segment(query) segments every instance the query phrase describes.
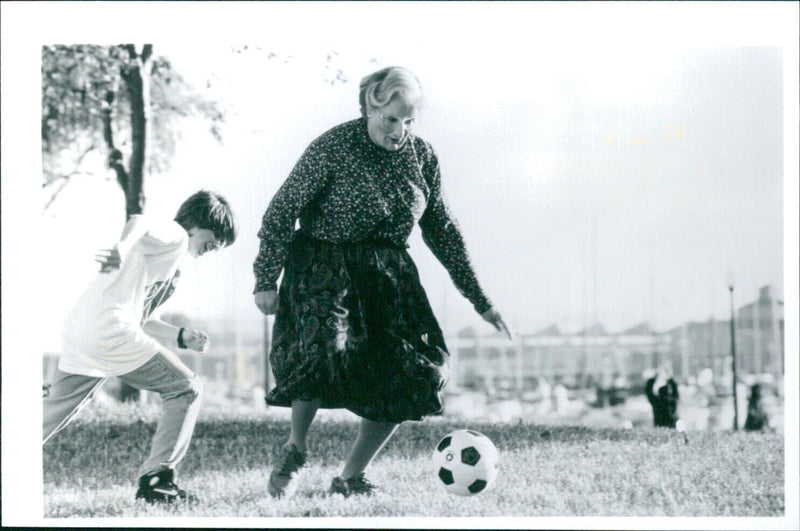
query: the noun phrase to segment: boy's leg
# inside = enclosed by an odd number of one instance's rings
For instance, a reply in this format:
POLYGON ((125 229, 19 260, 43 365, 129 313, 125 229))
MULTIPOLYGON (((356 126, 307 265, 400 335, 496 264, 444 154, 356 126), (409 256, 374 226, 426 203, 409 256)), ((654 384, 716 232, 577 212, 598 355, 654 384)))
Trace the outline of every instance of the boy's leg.
POLYGON ((68 373, 56 369, 55 376, 50 388, 48 396, 43 399, 43 444, 64 428, 85 405, 93 398, 95 393, 107 379, 68 373))
POLYGON ((138 473, 139 477, 164 469, 173 469, 184 456, 190 443, 200 407, 202 392, 202 383, 198 375, 193 372, 172 352, 163 351, 158 353, 140 368, 119 377, 120 380, 136 388, 159 393, 164 404, 153 439, 150 454, 140 468, 138 473))

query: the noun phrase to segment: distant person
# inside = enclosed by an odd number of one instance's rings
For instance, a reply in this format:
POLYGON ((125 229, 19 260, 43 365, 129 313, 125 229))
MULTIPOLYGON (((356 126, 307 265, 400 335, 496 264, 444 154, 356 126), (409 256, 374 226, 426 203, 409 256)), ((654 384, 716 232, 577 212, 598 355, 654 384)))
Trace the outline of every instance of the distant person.
POLYGON ((420 420, 443 410, 440 394, 446 381, 449 358, 444 339, 407 248, 407 240, 416 222, 420 224, 423 240, 447 270, 459 291, 471 302, 478 314, 500 331, 508 332, 506 325, 477 282, 459 226, 444 202, 438 158, 431 145, 413 133, 423 98, 419 80, 405 68, 388 67, 367 76, 361 80, 359 98, 361 117, 333 127, 310 144, 270 203, 259 232, 260 249, 254 264, 256 305, 265 314, 276 314, 270 358, 276 384, 266 397, 267 404, 292 408, 290 436, 276 458, 267 489, 272 496, 290 496, 297 487, 297 473, 307 460, 306 435, 318 408, 347 408, 361 418, 358 435, 339 475, 333 479, 329 491, 345 495, 371 493, 376 487, 364 477, 364 470, 404 420, 420 420), (278 292, 276 283, 283 269, 283 279, 278 292))
POLYGON ((199 330, 176 327, 151 316, 152 312, 172 295, 180 273, 178 266, 186 254, 196 257, 232 244, 236 238, 237 231, 229 205, 223 197, 209 191, 200 191, 188 198, 180 207, 174 220, 159 220, 136 214, 126 223, 120 239, 113 249, 101 251, 96 258, 101 264, 100 273, 83 294, 67 318, 62 337, 62 351, 55 377, 43 402, 43 439, 45 443, 68 424, 111 375, 137 389, 160 393, 163 404, 149 455, 138 471, 138 489, 134 498, 152 502, 170 502, 191 497, 175 484, 175 467, 183 458, 189 446, 201 402, 202 386, 201 379, 164 345, 204 352, 210 344, 207 335, 199 330))
POLYGON ((568 391, 561 381, 557 381, 552 391, 552 395, 555 412, 559 415, 563 415, 568 411, 569 405, 569 400, 568 391))
POLYGON ((538 377, 537 401, 539 402, 537 410, 537 414, 544 415, 550 411, 552 404, 552 388, 551 386, 545 377, 538 377))
POLYGON ((747 416, 744 428, 747 431, 771 431, 768 415, 763 406, 762 399, 762 386, 758 383, 751 386, 748 404, 747 416))
POLYGON ((672 371, 667 365, 658 370, 655 376, 646 381, 645 389, 646 395, 653 409, 654 423, 655 427, 662 427, 675 428, 678 419, 677 408, 678 399, 679 399, 678 387, 672 376, 672 371))

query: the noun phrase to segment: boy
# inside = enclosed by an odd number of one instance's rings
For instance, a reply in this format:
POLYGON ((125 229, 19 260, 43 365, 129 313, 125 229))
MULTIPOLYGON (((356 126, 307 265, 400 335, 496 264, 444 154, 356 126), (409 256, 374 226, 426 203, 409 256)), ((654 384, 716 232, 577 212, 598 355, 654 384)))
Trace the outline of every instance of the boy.
POLYGON ((176 327, 150 316, 154 310, 172 295, 179 273, 178 264, 186 254, 195 257, 231 244, 236 240, 237 230, 229 205, 223 197, 209 191, 199 191, 187 199, 180 207, 174 221, 158 221, 142 215, 133 215, 125 226, 119 241, 113 249, 101 252, 96 260, 102 264, 101 273, 90 285, 70 312, 62 334, 62 353, 56 374, 43 408, 43 444, 66 426, 109 376, 116 376, 123 382, 136 388, 160 393, 164 405, 153 439, 150 454, 140 468, 136 499, 170 503, 177 499, 192 499, 174 483, 174 468, 184 456, 190 442, 200 405, 202 386, 200 378, 163 344, 176 344, 203 353, 209 345, 207 334, 197 330, 176 327))

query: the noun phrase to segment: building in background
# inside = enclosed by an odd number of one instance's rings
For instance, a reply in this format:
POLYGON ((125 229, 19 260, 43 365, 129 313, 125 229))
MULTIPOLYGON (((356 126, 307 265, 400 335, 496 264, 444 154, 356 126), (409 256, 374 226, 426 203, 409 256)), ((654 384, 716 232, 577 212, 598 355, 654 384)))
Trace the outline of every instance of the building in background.
POLYGON ((497 334, 479 338, 471 327, 463 330, 456 337, 448 340, 453 365, 450 385, 467 390, 484 390, 490 394, 516 394, 534 390, 545 381, 551 384, 560 383, 568 387, 593 387, 610 393, 614 390, 643 384, 643 373, 647 369, 655 366, 671 352, 671 336, 654 333, 646 322, 627 331, 615 334, 608 333, 600 324, 572 334, 562 334, 555 325, 530 335, 520 335, 512 342, 497 334))
MULTIPOLYGON (((737 372, 741 375, 764 376, 775 381, 781 381, 784 369, 784 324, 783 301, 776 299, 772 286, 764 286, 759 291, 759 298, 755 301, 741 306, 736 313, 735 321, 737 361, 737 372)), ((673 339, 672 343, 674 347, 670 354, 676 375, 689 382, 703 369, 710 368, 722 387, 729 387, 732 362, 730 320, 710 320, 703 322, 689 322, 667 332, 673 339)))
POLYGON ((737 352, 742 352, 742 371, 751 374, 772 374, 776 377, 780 377, 784 370, 784 303, 776 298, 772 286, 763 286, 759 292, 759 298, 755 301, 740 308, 738 312, 737 333, 737 352))
MULTIPOLYGON (((573 334, 564 334, 555 325, 531 334, 518 336, 515 341, 506 340, 499 334, 479 337, 472 328, 466 328, 447 341, 454 361, 450 385, 457 389, 482 390, 494 395, 518 395, 537 388, 542 380, 575 388, 595 388, 602 393, 610 393, 612 403, 614 390, 623 388, 640 390, 644 384, 646 373, 669 361, 677 379, 684 383, 692 383, 702 370, 710 368, 720 389, 729 387, 731 367, 730 321, 710 319, 703 322, 688 322, 665 332, 655 332, 646 321, 619 333, 608 333, 600 323, 573 334)), ((760 289, 759 299, 739 308, 735 324, 738 371, 742 375, 768 375, 776 381, 782 379, 784 358, 784 331, 783 302, 776 299, 770 285, 760 289)))

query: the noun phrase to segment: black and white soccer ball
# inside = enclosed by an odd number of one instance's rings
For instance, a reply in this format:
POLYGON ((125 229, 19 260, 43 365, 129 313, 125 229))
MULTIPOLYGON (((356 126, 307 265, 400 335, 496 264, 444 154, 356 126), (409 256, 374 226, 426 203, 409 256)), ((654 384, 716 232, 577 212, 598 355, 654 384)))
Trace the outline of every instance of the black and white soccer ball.
POLYGON ((439 484, 450 493, 462 496, 472 496, 488 490, 497 478, 499 454, 496 448, 490 439, 477 431, 462 429, 450 433, 440 440, 433 454, 433 461, 436 478, 439 484))

